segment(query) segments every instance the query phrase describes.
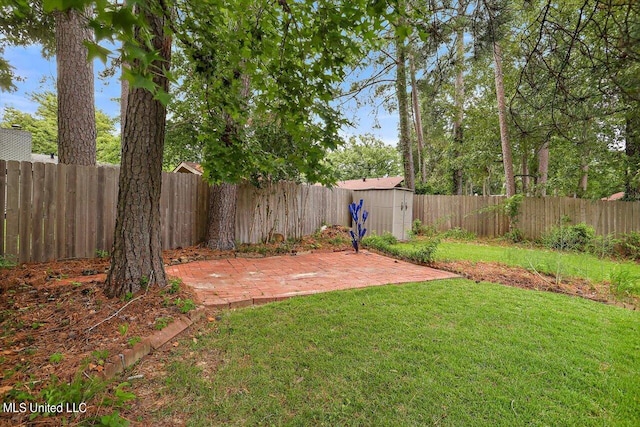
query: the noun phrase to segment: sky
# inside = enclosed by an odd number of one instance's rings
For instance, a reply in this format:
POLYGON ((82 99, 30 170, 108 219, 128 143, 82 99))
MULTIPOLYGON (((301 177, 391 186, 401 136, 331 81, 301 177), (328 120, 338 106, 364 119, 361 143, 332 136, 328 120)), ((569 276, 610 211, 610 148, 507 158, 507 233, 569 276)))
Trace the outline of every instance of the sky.
MULTIPOLYGON (((0 115, 2 115, 5 107, 12 107, 27 113, 35 113, 37 105, 29 99, 29 93, 48 91, 55 92, 55 85, 56 69, 55 58, 48 60, 42 57, 40 47, 35 45, 26 47, 6 47, 4 57, 14 68, 14 74, 24 80, 14 82, 18 89, 14 92, 0 92, 0 115)), ((390 113, 381 107, 377 109, 368 105, 358 107, 354 99, 344 104, 345 116, 357 126, 343 129, 342 133, 344 137, 368 133, 372 134, 387 144, 395 146, 398 140, 398 123, 397 112, 390 113)), ((96 108, 101 110, 108 115, 114 117, 119 115, 119 102, 120 90, 119 81, 116 76, 106 81, 96 77, 95 83, 96 89, 95 96, 96 108)), ((101 61, 95 60, 94 69, 97 74, 106 68, 101 61)))

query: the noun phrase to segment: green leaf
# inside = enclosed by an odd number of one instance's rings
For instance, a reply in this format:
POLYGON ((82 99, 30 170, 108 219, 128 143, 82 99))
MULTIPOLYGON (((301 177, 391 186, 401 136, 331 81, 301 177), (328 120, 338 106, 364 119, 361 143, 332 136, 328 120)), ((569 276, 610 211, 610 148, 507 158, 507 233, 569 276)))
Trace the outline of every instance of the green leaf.
POLYGON ((108 57, 112 52, 112 51, 96 43, 89 41, 84 41, 84 45, 88 48, 88 56, 90 60, 95 58, 99 58, 102 62, 106 64, 108 57))
POLYGON ((161 88, 158 88, 157 92, 155 93, 154 97, 159 101, 165 106, 167 106, 170 102, 172 98, 171 94, 168 93, 161 88))

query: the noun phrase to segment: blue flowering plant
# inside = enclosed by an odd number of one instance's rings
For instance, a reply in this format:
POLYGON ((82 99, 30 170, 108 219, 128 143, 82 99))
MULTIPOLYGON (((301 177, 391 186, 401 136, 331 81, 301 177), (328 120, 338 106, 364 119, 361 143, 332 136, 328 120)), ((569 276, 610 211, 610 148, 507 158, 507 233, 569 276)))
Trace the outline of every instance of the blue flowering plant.
POLYGON ((351 231, 350 229, 350 233, 352 240, 352 245, 357 254, 359 251, 360 243, 362 239, 365 235, 367 230, 365 227, 365 223, 368 217, 368 211, 363 209, 363 199, 360 199, 359 203, 354 202, 349 205, 349 209, 353 222, 353 226, 351 231))

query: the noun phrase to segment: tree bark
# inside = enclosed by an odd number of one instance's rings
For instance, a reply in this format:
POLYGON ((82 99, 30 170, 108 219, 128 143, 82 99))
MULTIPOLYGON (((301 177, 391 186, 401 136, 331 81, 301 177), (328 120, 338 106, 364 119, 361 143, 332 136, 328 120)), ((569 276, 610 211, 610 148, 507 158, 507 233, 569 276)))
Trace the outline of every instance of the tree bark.
POLYGON ((625 153, 626 157, 625 180, 625 200, 640 200, 640 118, 640 103, 634 103, 635 109, 631 109, 626 114, 625 137, 625 153))
MULTIPOLYGON (((144 286, 158 285, 163 286, 167 283, 162 256, 160 205, 162 166, 166 118, 166 107, 144 88, 134 88, 129 92, 126 115, 137 119, 125 121, 123 131, 122 159, 119 178, 119 190, 116 223, 111 263, 106 282, 106 293, 110 296, 120 296, 128 292, 136 292, 144 286)), ((152 68, 158 70, 170 68, 171 39, 164 34, 164 19, 145 10, 144 14, 150 30, 153 35, 153 48, 159 52, 159 58, 152 64, 152 68)), ((164 74, 156 74, 153 79, 157 86, 168 92, 168 80, 164 74)))
POLYGON ((585 194, 588 188, 588 178, 589 166, 588 164, 584 164, 582 165, 581 166, 581 172, 582 172, 579 183, 578 192, 578 197, 583 197, 585 194))
POLYGON ((550 154, 548 141, 545 141, 539 151, 538 156, 538 179, 537 184, 538 190, 538 194, 543 197, 546 197, 547 185, 548 180, 549 158, 550 154))
MULTIPOLYGON (((464 104, 465 91, 464 86, 464 34, 463 27, 459 25, 456 36, 456 66, 457 70, 455 82, 455 117, 453 125, 454 149, 457 158, 460 156, 464 148, 463 132, 464 104)), ((458 164, 453 173, 453 185, 455 194, 459 195, 463 195, 464 179, 464 173, 462 164, 458 164)), ((458 16, 461 18, 466 7, 462 2, 459 2, 458 11, 458 16)))
MULTIPOLYGON (((60 163, 83 165, 96 165, 96 132, 94 90, 94 79, 93 62, 88 59, 88 52, 83 42, 87 40, 93 40, 93 35, 87 25, 87 18, 82 12, 73 9, 63 12, 54 13, 55 27, 57 78, 58 110, 58 154, 60 163)), ((89 14, 91 9, 86 9, 84 14, 89 14)))
MULTIPOLYGON (((210 197, 206 243, 208 248, 221 250, 234 250, 236 247, 235 230, 237 206, 237 184, 229 183, 213 184, 210 189, 210 197)), ((221 144, 230 145, 240 143, 238 125, 230 115, 225 112, 222 113, 225 119, 225 130, 221 140, 221 144)), ((250 93, 250 78, 248 74, 244 73, 239 75, 242 82, 240 96, 243 101, 248 101, 250 93)))
POLYGON ((209 222, 207 233, 207 247, 220 250, 234 250, 236 246, 235 241, 235 233, 237 202, 237 184, 225 183, 211 185, 210 191, 209 214, 208 212, 209 222))
POLYGON ((412 97, 412 101, 416 134, 417 142, 417 148, 418 162, 420 181, 422 184, 426 183, 426 166, 423 161, 424 155, 424 140, 421 116, 419 101, 418 90, 416 78, 416 72, 414 59, 414 55, 410 53, 409 62, 411 79, 412 97))
POLYGON ((410 189, 415 189, 415 176, 412 149, 409 131, 409 114, 407 88, 406 61, 406 47, 403 40, 396 39, 397 59, 396 91, 397 93, 400 128, 400 146, 403 157, 404 177, 405 186, 410 189))
POLYGON ((493 46, 494 68, 496 90, 498 109, 501 142, 506 188, 506 196, 510 197, 516 194, 515 183, 515 179, 513 169, 513 164, 512 153, 510 144, 506 119, 506 107, 504 86, 502 66, 502 55, 500 47, 498 43, 494 41, 493 46))

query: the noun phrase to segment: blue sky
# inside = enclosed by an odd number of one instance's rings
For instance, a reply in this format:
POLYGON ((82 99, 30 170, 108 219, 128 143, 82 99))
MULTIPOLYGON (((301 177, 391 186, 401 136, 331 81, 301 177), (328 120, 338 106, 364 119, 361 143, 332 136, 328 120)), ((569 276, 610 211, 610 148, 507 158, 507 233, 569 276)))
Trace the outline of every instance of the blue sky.
MULTIPOLYGON (((18 89, 14 92, 0 92, 0 115, 5 107, 9 106, 28 113, 34 113, 38 106, 29 99, 29 93, 47 91, 55 91, 55 84, 56 68, 55 59, 49 60, 42 58, 39 45, 27 47, 6 47, 4 56, 14 68, 14 73, 24 80, 14 82, 18 89)), ((354 128, 343 129, 344 136, 371 133, 386 143, 395 146, 397 142, 397 127, 398 121, 396 112, 390 113, 381 108, 376 109, 368 105, 358 107, 354 100, 345 105, 346 117, 358 125, 354 128)), ((95 84, 96 88, 95 98, 96 102, 96 107, 110 116, 119 116, 119 104, 117 99, 120 95, 118 78, 114 77, 106 81, 96 78, 95 84)), ((105 67, 100 61, 96 60, 94 69, 96 73, 102 71, 105 67)))

